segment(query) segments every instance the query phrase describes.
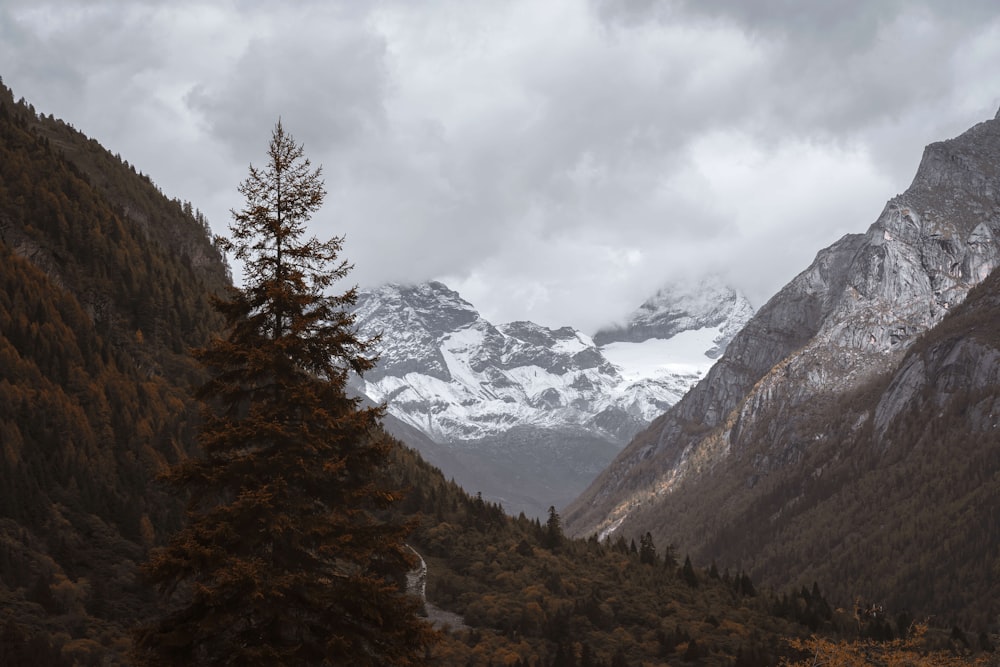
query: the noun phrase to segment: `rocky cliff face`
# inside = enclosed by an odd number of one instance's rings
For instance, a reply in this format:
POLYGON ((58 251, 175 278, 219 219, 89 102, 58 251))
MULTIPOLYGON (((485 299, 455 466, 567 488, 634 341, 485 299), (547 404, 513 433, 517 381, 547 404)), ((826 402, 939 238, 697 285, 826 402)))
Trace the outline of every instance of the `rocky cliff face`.
POLYGON ((873 595, 897 608, 930 613, 977 609, 981 591, 996 591, 995 556, 1000 537, 995 518, 1000 512, 1000 342, 995 325, 1000 313, 1000 278, 991 273, 1000 261, 1000 119, 979 124, 958 138, 928 146, 910 189, 891 200, 865 234, 850 234, 819 253, 813 263, 768 302, 733 340, 718 363, 685 397, 642 432, 564 513, 564 524, 570 533, 633 536, 650 530, 660 543, 675 543, 700 561, 745 568, 762 583, 817 582, 839 600, 873 595))
MULTIPOLYGON (((755 478, 774 473, 801 460, 822 427, 805 428, 819 405, 843 396, 895 369, 915 339, 938 322, 997 266, 1000 226, 1000 119, 979 124, 956 139, 927 146, 912 186, 891 201, 864 235, 848 235, 819 253, 813 264, 770 300, 731 342, 721 360, 685 397, 635 439, 564 513, 565 526, 574 534, 608 534, 617 530, 640 531, 672 508, 696 506, 700 487, 725 470, 752 458, 744 487, 753 488, 755 478)), ((668 536, 694 550, 712 540, 710 530, 668 536)), ((741 492, 734 490, 735 505, 741 492)))
POLYGON ((727 342, 727 332, 742 325, 752 311, 744 297, 708 281, 691 289, 706 288, 700 298, 676 289, 670 292, 689 307, 686 312, 662 290, 655 307, 640 308, 640 314, 656 318, 657 307, 671 315, 673 326, 652 332, 641 342, 617 341, 600 347, 586 335, 569 327, 551 329, 526 321, 497 325, 488 322, 465 300, 439 282, 416 285, 386 285, 360 294, 355 313, 359 331, 366 337, 381 333, 379 364, 356 389, 376 402, 385 402, 392 417, 440 446, 435 451, 423 453, 472 491, 481 491, 512 509, 543 515, 549 505, 562 506, 582 490, 634 434, 678 400, 714 363, 712 353, 727 342), (440 457, 443 446, 453 456, 440 457))
POLYGON ((698 481, 696 495, 680 489, 654 508, 640 508, 622 525, 653 525, 660 535, 696 535, 697 558, 748 569, 756 581, 771 585, 796 586, 818 582, 830 599, 848 602, 859 596, 884 602, 888 610, 941 617, 970 626, 994 615, 992 607, 1000 592, 996 566, 1000 545, 1000 356, 1000 272, 995 271, 939 322, 913 342, 893 369, 845 392, 829 392, 791 412, 771 404, 757 418, 758 425, 787 421, 777 432, 781 447, 765 437, 745 438, 739 451, 698 481))

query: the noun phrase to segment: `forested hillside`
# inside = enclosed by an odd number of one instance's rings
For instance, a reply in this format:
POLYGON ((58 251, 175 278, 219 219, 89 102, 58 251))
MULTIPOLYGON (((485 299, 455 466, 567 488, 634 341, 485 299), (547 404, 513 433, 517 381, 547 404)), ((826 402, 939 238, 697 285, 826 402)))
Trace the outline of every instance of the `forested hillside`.
POLYGON ((203 221, 186 205, 166 199, 148 179, 63 122, 37 115, 29 104, 15 102, 9 89, 0 92, 0 444, 0 608, 4 609, 5 645, 29 645, 34 664, 87 663, 88 657, 121 650, 121 630, 152 597, 135 579, 136 564, 162 528, 175 524, 179 505, 156 490, 151 480, 165 462, 179 458, 190 445, 198 416, 189 388, 202 377, 186 349, 204 342, 218 321, 210 305, 210 294, 226 287, 227 269, 210 241, 203 221))
POLYGON ((886 664, 936 665, 951 664, 988 664, 996 637, 972 634, 960 628, 927 626, 901 614, 889 617, 879 604, 841 601, 843 608, 816 585, 761 588, 743 571, 699 566, 673 546, 657 547, 649 534, 610 542, 566 538, 558 514, 552 512, 547 522, 505 515, 501 507, 465 493, 404 446, 392 465, 401 482, 413 485, 401 509, 422 519, 411 540, 428 564, 427 596, 430 602, 462 616, 445 619, 453 624, 434 651, 441 665, 500 665, 550 667, 580 667, 694 664, 735 666, 790 664, 814 665, 814 656, 826 654, 831 664, 862 665, 869 655, 886 664))

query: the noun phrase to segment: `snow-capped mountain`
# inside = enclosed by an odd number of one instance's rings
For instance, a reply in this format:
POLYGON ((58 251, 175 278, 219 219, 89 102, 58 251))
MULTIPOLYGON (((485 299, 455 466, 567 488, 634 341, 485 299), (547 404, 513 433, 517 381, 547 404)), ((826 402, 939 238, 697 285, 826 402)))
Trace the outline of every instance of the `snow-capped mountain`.
POLYGON ((608 342, 600 348, 590 337, 570 327, 554 329, 523 321, 493 326, 472 305, 438 281, 411 286, 391 284, 360 293, 355 312, 359 332, 366 336, 381 334, 379 366, 365 376, 361 390, 375 401, 388 403, 390 413, 439 442, 463 441, 496 435, 514 426, 583 426, 620 441, 632 435, 622 424, 645 425, 675 402, 710 368, 719 348, 753 313, 746 298, 712 280, 695 285, 694 289, 706 288, 708 300, 674 288, 662 290, 640 307, 617 338, 613 329, 598 333, 608 342), (643 339, 633 333, 641 329, 643 339))
POLYGON ((697 281, 679 281, 663 287, 628 317, 625 324, 602 329, 594 335, 594 342, 606 349, 613 343, 642 343, 652 339, 665 340, 699 331, 696 341, 699 353, 715 359, 720 356, 730 341, 754 314, 754 309, 746 297, 713 275, 697 281), (711 347, 702 348, 703 335, 712 332, 711 347))
MULTIPOLYGON (((504 468, 504 456, 524 460, 525 448, 535 443, 551 452, 530 452, 537 458, 530 473, 510 465, 518 475, 536 478, 541 489, 533 489, 530 479, 517 494, 532 513, 541 514, 551 504, 561 505, 586 485, 634 434, 673 404, 714 364, 715 351, 728 340, 728 331, 739 328, 752 314, 746 301, 731 291, 713 289, 713 298, 699 301, 685 292, 680 298, 693 306, 687 314, 669 295, 682 292, 664 290, 637 310, 637 317, 671 319, 678 325, 652 332, 642 342, 617 340, 600 347, 589 336, 569 327, 552 329, 524 321, 495 325, 483 318, 473 306, 439 281, 416 285, 391 284, 360 292, 355 311, 357 328, 363 336, 381 335, 379 364, 359 382, 358 390, 374 401, 386 404, 390 415, 461 457, 464 468, 504 468), (729 318, 719 316, 715 296, 727 299, 729 318), (546 468, 573 468, 572 480, 546 468), (579 450, 576 454, 567 443, 576 442, 579 450)), ((512 480, 497 479, 493 496, 502 496, 508 508, 515 503, 509 496, 512 480)))

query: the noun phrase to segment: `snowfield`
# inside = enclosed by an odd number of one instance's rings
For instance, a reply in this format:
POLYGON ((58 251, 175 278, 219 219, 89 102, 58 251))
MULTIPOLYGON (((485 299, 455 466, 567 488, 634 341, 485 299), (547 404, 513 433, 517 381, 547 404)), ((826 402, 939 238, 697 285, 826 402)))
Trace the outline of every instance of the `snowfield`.
POLYGON ((649 379, 657 379, 670 375, 703 377, 716 361, 706 356, 706 352, 714 348, 722 334, 721 327, 706 327, 702 329, 683 331, 668 339, 650 339, 640 343, 620 342, 609 343, 599 349, 602 353, 621 373, 627 381, 634 382, 649 379))

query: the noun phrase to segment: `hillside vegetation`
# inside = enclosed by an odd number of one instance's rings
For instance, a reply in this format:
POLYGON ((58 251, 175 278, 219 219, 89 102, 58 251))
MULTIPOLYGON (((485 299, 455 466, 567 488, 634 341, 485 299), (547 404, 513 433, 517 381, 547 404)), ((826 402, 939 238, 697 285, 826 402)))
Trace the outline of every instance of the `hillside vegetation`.
POLYGON ((188 347, 204 342, 219 321, 210 306, 210 294, 226 288, 227 270, 189 206, 165 198, 150 181, 63 122, 38 116, 27 103, 15 103, 9 89, 0 92, 0 501, 0 622, 7 621, 5 647, 15 643, 33 645, 35 664, 86 662, 89 656, 120 651, 122 629, 152 597, 135 579, 136 564, 163 529, 177 522, 179 507, 150 484, 160 467, 185 455, 197 425, 197 410, 189 389, 202 375, 187 353, 188 347))

